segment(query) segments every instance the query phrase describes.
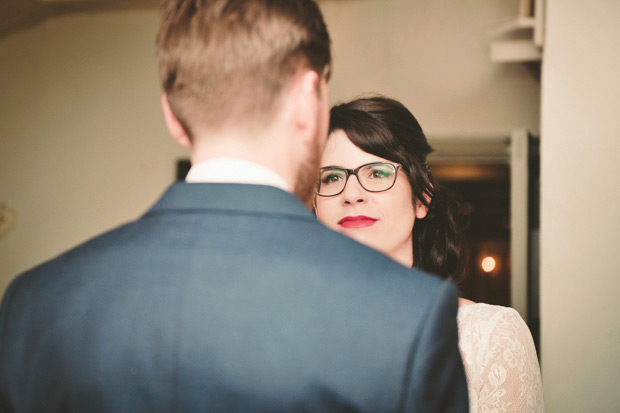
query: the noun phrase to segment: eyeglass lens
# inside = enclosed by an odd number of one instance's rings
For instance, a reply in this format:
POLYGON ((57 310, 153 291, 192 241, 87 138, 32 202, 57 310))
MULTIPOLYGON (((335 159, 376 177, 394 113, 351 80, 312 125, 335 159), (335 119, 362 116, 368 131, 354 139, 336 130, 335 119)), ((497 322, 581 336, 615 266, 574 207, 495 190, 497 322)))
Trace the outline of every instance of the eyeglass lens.
POLYGON ((390 189, 395 182, 397 169, 394 165, 387 163, 374 163, 361 166, 355 170, 350 170, 338 168, 325 168, 321 172, 318 190, 318 195, 331 196, 336 195, 343 191, 348 179, 352 175, 356 175, 361 186, 366 190, 372 192, 380 192, 390 189))

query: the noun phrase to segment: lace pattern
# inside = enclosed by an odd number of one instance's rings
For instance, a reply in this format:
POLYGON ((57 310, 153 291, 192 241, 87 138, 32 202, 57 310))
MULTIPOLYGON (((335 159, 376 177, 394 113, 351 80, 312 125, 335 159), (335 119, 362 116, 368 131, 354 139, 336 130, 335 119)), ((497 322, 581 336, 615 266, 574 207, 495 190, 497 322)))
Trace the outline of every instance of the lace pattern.
POLYGON ((459 335, 459 345, 467 378, 471 412, 497 413, 502 412, 543 412, 544 409, 540 368, 530 331, 518 312, 511 308, 478 303, 459 307, 457 319, 459 335))

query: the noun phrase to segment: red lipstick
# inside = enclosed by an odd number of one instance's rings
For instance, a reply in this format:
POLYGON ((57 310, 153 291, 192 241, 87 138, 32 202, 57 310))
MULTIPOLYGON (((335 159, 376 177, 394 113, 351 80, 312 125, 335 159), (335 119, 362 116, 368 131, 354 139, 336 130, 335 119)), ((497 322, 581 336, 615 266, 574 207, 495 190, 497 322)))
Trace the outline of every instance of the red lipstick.
POLYGON ((364 228, 372 226, 377 220, 377 219, 365 216, 360 215, 355 217, 349 216, 342 218, 338 223, 341 227, 346 228, 364 228))

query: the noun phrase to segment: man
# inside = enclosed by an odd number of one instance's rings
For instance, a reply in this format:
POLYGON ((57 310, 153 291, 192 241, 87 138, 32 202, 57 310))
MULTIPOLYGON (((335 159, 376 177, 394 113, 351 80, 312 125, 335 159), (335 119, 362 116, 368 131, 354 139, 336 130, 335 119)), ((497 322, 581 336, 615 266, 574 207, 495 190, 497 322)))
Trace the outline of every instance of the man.
POLYGON ((192 165, 186 182, 173 185, 152 209, 136 221, 102 235, 18 277, 6 292, 0 317, 0 407, 5 411, 146 412, 169 411, 251 412, 256 411, 467 411, 465 376, 457 347, 455 288, 450 284, 401 266, 386 257, 320 225, 303 204, 310 200, 328 124, 329 36, 317 5, 311 0, 164 0, 157 52, 164 93, 161 104, 171 137, 190 150, 192 165))

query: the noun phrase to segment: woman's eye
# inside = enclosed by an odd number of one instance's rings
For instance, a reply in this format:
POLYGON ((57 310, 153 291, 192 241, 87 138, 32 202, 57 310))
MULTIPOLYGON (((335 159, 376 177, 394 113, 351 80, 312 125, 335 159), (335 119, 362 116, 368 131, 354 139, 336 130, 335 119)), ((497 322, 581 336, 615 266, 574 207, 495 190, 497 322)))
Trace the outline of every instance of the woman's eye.
POLYGON ((342 177, 338 174, 328 174, 324 176, 321 181, 324 184, 326 184, 338 182, 342 180, 342 177))
POLYGON ((379 179, 388 178, 392 176, 393 172, 389 170, 385 169, 373 169, 370 174, 369 177, 375 179, 379 179))

